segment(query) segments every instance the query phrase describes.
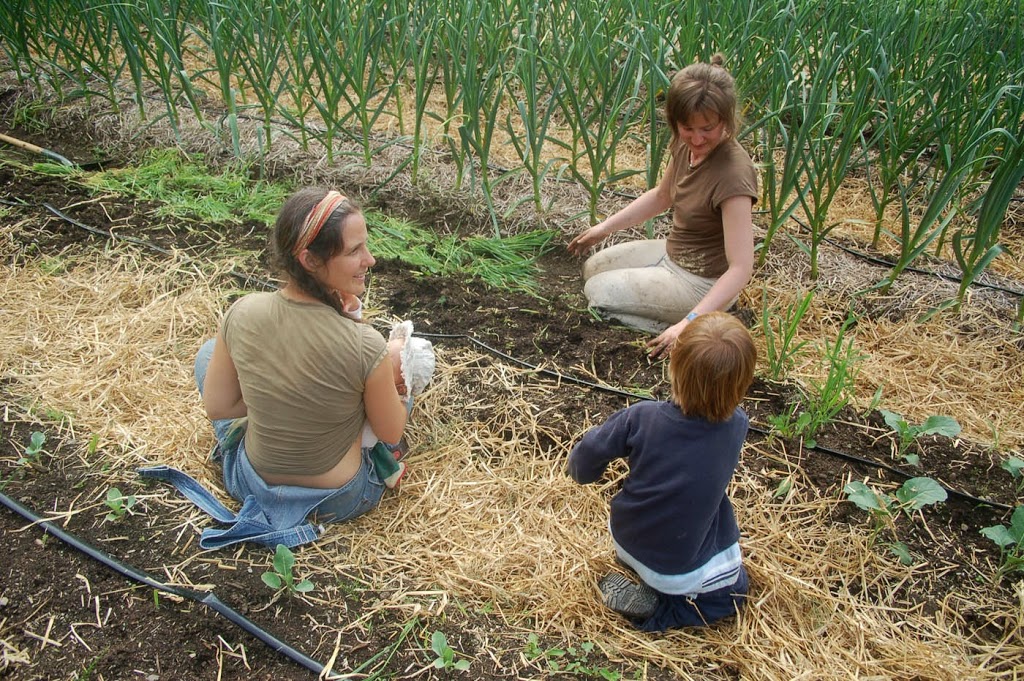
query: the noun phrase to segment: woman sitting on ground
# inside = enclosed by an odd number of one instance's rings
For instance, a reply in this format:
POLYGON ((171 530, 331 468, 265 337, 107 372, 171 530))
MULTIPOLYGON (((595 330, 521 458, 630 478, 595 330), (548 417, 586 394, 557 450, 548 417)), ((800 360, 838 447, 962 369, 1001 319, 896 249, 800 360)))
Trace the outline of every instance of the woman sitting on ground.
POLYGON ((738 125, 737 98, 733 77, 722 67, 723 57, 716 54, 710 63, 691 64, 674 75, 666 99, 666 115, 671 131, 671 162, 659 185, 638 197, 625 208, 573 238, 567 249, 579 256, 615 232, 648 221, 672 207, 673 223, 667 239, 632 241, 611 246, 591 256, 584 265, 585 293, 592 308, 629 326, 660 335, 648 343, 652 356, 666 355, 686 325, 698 315, 730 308, 751 277, 753 266, 752 206, 758 200, 756 167, 735 138, 738 125))
POLYGON ((406 392, 397 361, 404 339, 388 341, 370 325, 361 322, 361 296, 365 290, 368 270, 376 261, 367 247, 367 225, 357 205, 336 191, 302 189, 285 202, 276 221, 273 246, 275 263, 285 278, 285 287, 275 292, 250 294, 235 302, 227 312, 218 335, 202 347, 195 362, 196 380, 220 445, 226 490, 238 501, 251 496, 276 526, 282 516, 297 524, 312 512, 320 522, 349 520, 378 506, 389 472, 374 464, 371 447, 360 446, 364 424, 383 442, 399 443, 406 425, 410 403, 401 396, 406 392), (236 444, 231 427, 244 416, 245 431, 236 444))

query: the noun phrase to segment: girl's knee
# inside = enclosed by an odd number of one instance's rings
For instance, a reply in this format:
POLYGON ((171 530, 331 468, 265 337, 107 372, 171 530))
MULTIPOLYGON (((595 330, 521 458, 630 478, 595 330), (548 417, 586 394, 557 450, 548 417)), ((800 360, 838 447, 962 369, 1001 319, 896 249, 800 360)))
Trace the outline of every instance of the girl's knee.
POLYGON ((194 377, 200 394, 202 394, 205 377, 209 363, 211 359, 216 340, 216 338, 211 338, 204 342, 198 351, 194 361, 194 377))

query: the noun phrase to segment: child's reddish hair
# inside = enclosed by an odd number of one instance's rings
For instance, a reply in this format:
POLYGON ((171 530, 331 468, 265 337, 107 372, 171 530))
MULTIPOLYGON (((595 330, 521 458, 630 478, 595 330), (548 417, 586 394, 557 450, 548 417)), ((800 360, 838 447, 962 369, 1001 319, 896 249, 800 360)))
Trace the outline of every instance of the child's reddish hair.
POLYGON ((722 312, 713 312, 698 317, 689 323, 676 341, 671 352, 670 365, 672 396, 685 415, 700 417, 712 422, 721 422, 727 420, 744 397, 753 379, 757 354, 753 340, 748 330, 734 317, 722 312))

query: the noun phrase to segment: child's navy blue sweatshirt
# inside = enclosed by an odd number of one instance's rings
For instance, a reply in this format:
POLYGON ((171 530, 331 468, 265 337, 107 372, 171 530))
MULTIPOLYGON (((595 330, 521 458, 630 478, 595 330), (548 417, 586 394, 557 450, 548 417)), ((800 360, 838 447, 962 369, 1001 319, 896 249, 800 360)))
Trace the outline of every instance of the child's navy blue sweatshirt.
POLYGON ((599 480, 612 459, 627 458, 629 471, 621 489, 611 501, 610 527, 614 540, 632 556, 652 570, 665 575, 686 574, 701 567, 712 557, 738 541, 739 531, 726 489, 738 463, 740 451, 748 429, 748 417, 739 406, 726 422, 712 423, 700 418, 685 416, 675 403, 647 401, 635 404, 614 414, 603 424, 588 431, 570 454, 567 471, 575 481, 585 484, 599 480))

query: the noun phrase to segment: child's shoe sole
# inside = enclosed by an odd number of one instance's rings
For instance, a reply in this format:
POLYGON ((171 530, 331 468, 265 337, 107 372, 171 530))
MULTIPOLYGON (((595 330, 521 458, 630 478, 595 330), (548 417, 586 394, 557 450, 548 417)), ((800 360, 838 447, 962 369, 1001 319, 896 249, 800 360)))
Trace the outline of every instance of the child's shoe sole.
POLYGON ((619 573, 610 573, 601 579, 598 585, 604 604, 612 610, 633 619, 647 619, 653 615, 658 605, 658 598, 656 592, 645 584, 638 584, 633 582, 619 573))

